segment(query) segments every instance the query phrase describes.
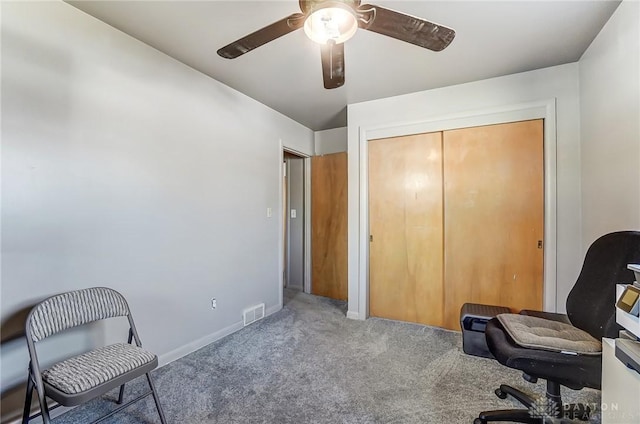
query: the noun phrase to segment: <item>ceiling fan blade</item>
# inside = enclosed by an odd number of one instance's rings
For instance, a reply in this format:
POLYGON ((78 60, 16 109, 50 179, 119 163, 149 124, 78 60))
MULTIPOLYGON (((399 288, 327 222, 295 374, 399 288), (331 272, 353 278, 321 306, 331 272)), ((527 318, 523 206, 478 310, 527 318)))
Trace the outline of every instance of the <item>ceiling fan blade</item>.
POLYGON ((451 43, 455 36, 455 32, 453 29, 430 22, 420 18, 415 17, 378 6, 367 4, 363 4, 357 9, 363 16, 359 21, 359 26, 364 29, 375 32, 428 49, 435 51, 441 51, 451 43))
POLYGON ((287 17, 256 31, 244 37, 239 39, 220 49, 216 52, 223 58, 232 59, 236 58, 254 49, 302 27, 305 21, 306 15, 299 13, 295 13, 287 17))
POLYGON ((321 52, 322 66, 324 85, 325 89, 332 89, 337 88, 343 85, 345 80, 344 43, 337 44, 330 42, 324 45, 321 45, 321 52))

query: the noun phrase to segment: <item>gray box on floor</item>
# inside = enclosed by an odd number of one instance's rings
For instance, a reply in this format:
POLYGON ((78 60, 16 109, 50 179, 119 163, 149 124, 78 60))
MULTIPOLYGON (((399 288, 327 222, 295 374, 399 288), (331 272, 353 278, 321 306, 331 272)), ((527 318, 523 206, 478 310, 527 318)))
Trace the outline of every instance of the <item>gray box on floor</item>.
POLYGON ((470 303, 466 303, 461 307, 460 320, 463 338, 463 351, 467 354, 489 358, 494 358, 487 346, 485 336, 485 330, 487 322, 492 318, 499 314, 506 313, 510 313, 510 309, 505 307, 470 303))

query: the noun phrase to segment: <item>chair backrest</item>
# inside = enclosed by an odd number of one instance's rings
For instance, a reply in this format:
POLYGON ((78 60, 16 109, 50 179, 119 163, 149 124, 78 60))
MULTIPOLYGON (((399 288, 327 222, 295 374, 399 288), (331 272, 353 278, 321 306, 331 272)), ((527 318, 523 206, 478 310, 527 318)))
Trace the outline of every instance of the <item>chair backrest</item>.
POLYGON ((622 231, 604 235, 592 243, 586 254, 582 269, 576 282, 568 296, 566 304, 567 314, 573 325, 586 331, 596 338, 607 337, 618 337, 618 332, 621 327, 617 325, 615 317, 615 296, 617 283, 632 283, 634 279, 634 273, 626 268, 629 263, 640 263, 640 231, 622 231))
POLYGON ((86 324, 95 321, 113 317, 129 315, 129 307, 123 296, 115 290, 103 287, 96 287, 59 294, 48 298, 36 305, 28 315, 25 328, 27 337, 36 342, 66 329, 86 324))

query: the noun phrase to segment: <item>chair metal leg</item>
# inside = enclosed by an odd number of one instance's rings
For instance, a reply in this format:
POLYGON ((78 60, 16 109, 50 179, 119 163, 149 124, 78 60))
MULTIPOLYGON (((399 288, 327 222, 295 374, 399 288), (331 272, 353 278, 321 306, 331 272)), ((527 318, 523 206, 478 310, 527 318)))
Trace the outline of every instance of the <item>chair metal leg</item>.
POLYGON ((50 424, 51 420, 50 418, 49 409, 47 404, 46 397, 44 394, 44 390, 37 387, 36 386, 37 390, 41 411, 42 420, 43 424, 50 424))
POLYGON ((32 397, 34 385, 30 372, 27 380, 27 386, 26 390, 25 403, 23 413, 22 424, 28 424, 29 422, 31 407, 32 397))
POLYGON ((156 390, 149 373, 146 373, 146 377, 149 385, 150 386, 152 395, 162 424, 166 424, 166 420, 162 409, 158 398, 156 390))
POLYGON ((533 405, 534 401, 530 396, 523 392, 515 388, 508 385, 502 384, 499 390, 503 393, 511 396, 523 405, 528 408, 529 408, 533 405))
POLYGON ((119 394, 117 402, 117 404, 122 404, 123 400, 125 385, 126 384, 122 384, 120 387, 119 394))

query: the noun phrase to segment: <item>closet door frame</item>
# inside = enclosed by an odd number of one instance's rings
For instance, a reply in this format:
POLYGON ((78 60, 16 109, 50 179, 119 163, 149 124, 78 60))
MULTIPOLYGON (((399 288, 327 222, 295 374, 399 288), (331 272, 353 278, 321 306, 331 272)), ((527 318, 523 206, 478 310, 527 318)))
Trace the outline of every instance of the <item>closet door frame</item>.
POLYGON ((369 316, 369 236, 368 163, 368 141, 377 139, 457 129, 538 119, 544 119, 544 272, 543 307, 544 311, 557 312, 557 285, 556 278, 557 256, 557 224, 556 151, 557 147, 556 130, 556 98, 545 100, 429 118, 419 122, 398 123, 390 126, 359 127, 359 154, 360 160, 359 175, 360 179, 359 208, 360 225, 358 239, 358 277, 357 286, 349 284, 349 299, 358 299, 357 313, 349 307, 348 318, 365 319, 369 316))

